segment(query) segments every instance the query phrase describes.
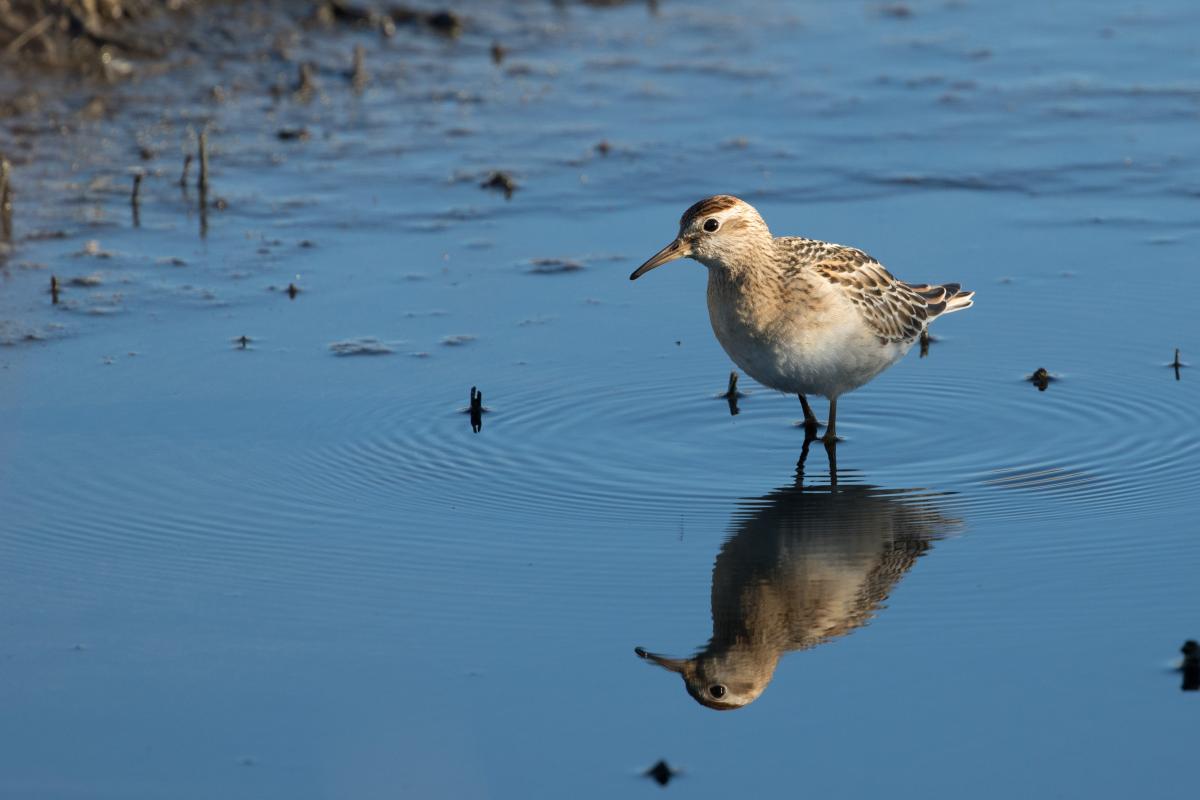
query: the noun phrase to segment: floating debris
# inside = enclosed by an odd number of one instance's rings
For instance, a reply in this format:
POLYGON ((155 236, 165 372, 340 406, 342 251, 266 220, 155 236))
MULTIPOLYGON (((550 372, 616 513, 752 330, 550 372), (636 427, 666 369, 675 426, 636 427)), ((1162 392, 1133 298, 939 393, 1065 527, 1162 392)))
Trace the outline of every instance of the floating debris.
POLYGON ((583 263, 571 259, 555 258, 536 258, 529 261, 531 266, 527 273, 532 274, 561 274, 579 271, 584 269, 583 263))
POLYGON ((1036 386, 1039 391, 1045 391, 1049 385, 1055 378, 1043 367, 1038 367, 1027 379, 1036 386))
POLYGON ((282 141, 307 141, 310 137, 309 131, 304 127, 298 128, 288 128, 280 129, 276 134, 278 139, 282 141))
POLYGON ((515 191, 518 187, 514 179, 509 173, 502 171, 492 171, 486 179, 480 184, 481 188, 490 189, 501 191, 505 194, 506 199, 510 199, 515 191))
POLYGON ((680 771, 673 768, 664 760, 660 760, 642 774, 653 780, 661 786, 666 787, 671 780, 680 775, 680 771))
POLYGON ((491 46, 490 51, 491 59, 494 64, 498 65, 503 62, 508 53, 508 49, 503 46, 500 42, 494 41, 491 46))
POLYGON ((482 404, 482 393, 473 385, 470 391, 470 402, 469 409, 470 421, 473 432, 478 433, 482 430, 482 416, 485 410, 482 404))
POLYGON ((328 346, 335 356, 365 356, 386 355, 394 352, 391 346, 375 338, 368 337, 334 342, 328 346))
POLYGON ((74 255, 79 256, 89 256, 101 259, 110 259, 113 253, 101 249, 100 241, 92 239, 86 242, 81 250, 76 252, 74 255))
POLYGON ((878 13, 883 16, 895 19, 909 19, 915 15, 911 7, 903 3, 892 3, 878 7, 878 13))
POLYGON ((183 259, 179 257, 165 257, 156 259, 155 264, 162 266, 169 266, 182 267, 187 266, 187 262, 183 259))
POLYGON ((286 290, 290 300, 291 299, 294 300, 297 295, 300 291, 294 282, 289 284, 286 290))
POLYGON ((67 283, 72 286, 88 288, 101 285, 103 281, 99 273, 94 273, 84 276, 77 276, 70 279, 67 283))
POLYGON ((460 334, 456 335, 449 335, 442 338, 441 344, 445 346, 460 346, 465 345, 476 340, 477 336, 466 334, 460 334))
POLYGON ((1182 673, 1181 691, 1200 691, 1200 645, 1194 640, 1187 640, 1181 648, 1181 652, 1184 656, 1179 668, 1182 673))
POLYGON ((56 277, 52 275, 50 281, 50 291, 53 305, 57 305, 59 302, 59 283, 56 277))
POLYGON ((243 335, 233 339, 233 343, 238 346, 238 349, 242 350, 246 350, 253 339, 245 335, 243 335))
POLYGON ((612 148, 610 144, 607 140, 603 140, 595 145, 595 151, 602 156, 608 156, 612 148))

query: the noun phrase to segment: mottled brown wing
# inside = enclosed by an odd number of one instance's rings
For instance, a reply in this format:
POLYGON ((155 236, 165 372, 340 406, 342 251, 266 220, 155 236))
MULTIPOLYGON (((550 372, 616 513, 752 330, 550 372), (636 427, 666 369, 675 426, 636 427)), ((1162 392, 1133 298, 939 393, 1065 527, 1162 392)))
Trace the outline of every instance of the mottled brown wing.
POLYGON ((816 250, 811 268, 829 281, 842 287, 847 298, 858 308, 869 328, 884 342, 907 342, 919 336, 929 320, 944 310, 946 289, 942 287, 923 286, 913 287, 896 280, 879 262, 860 250, 843 246, 827 244, 816 250))

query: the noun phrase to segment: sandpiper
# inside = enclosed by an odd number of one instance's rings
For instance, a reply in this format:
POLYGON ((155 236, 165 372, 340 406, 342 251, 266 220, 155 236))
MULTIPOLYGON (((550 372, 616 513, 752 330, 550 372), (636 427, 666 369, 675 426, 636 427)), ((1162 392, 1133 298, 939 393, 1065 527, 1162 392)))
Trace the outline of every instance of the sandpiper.
POLYGON ((691 257, 709 268, 707 297, 710 320, 716 337, 730 358, 753 379, 770 388, 798 395, 803 408, 807 436, 814 437, 819 426, 806 395, 820 395, 829 399, 829 415, 824 440, 828 446, 836 442, 836 402, 841 395, 863 385, 904 356, 935 317, 971 307, 974 292, 961 290, 959 284, 908 284, 895 279, 878 261, 858 249, 800 237, 774 237, 754 207, 734 196, 717 195, 697 202, 682 215, 677 238, 630 274, 631 281, 672 260, 691 257))

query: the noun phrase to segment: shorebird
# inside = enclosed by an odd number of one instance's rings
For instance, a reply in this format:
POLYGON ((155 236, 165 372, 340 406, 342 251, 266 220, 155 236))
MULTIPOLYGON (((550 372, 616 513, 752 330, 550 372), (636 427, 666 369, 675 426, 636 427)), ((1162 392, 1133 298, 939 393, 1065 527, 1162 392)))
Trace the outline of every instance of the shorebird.
POLYGON ((735 522, 735 528, 714 561, 711 596, 712 637, 692 658, 671 658, 636 647, 637 656, 682 676, 686 691, 699 703, 715 710, 738 709, 756 700, 771 681, 780 658, 788 652, 813 648, 865 626, 882 606, 895 586, 930 547, 930 542, 960 527, 961 520, 942 515, 935 496, 916 492, 908 494, 861 485, 806 488, 797 484, 747 502, 735 522))
POLYGON ((682 215, 677 238, 630 274, 631 281, 670 261, 690 257, 708 268, 707 304, 714 333, 728 356, 749 376, 769 388, 798 395, 804 412, 806 435, 814 438, 819 425, 806 396, 821 395, 829 399, 829 414, 824 441, 828 446, 836 442, 837 398, 865 384, 904 356, 935 317, 971 307, 974 292, 962 290, 959 284, 910 284, 898 280, 875 259, 856 248, 799 237, 775 237, 754 207, 734 196, 718 195, 697 202, 682 215))

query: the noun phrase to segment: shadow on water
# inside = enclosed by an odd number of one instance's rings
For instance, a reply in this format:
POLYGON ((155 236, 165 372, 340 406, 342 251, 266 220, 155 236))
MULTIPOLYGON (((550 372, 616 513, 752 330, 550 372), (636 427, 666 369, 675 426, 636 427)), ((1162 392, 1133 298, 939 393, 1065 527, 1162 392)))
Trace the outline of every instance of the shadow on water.
POLYGON ((920 489, 897 490, 862 484, 838 481, 835 446, 827 448, 831 468, 826 483, 805 485, 804 470, 808 449, 806 442, 793 482, 760 498, 742 501, 733 518, 733 532, 724 542, 713 566, 711 598, 712 638, 691 659, 670 658, 636 647, 636 655, 682 676, 687 692, 702 705, 719 710, 738 709, 756 700, 772 680, 780 658, 787 652, 807 649, 832 641, 868 623, 899 581, 928 550, 932 541, 961 526, 961 521, 943 514, 937 495, 920 489))

